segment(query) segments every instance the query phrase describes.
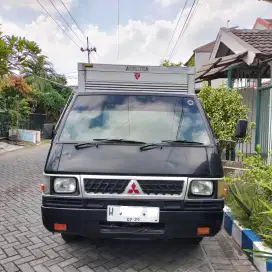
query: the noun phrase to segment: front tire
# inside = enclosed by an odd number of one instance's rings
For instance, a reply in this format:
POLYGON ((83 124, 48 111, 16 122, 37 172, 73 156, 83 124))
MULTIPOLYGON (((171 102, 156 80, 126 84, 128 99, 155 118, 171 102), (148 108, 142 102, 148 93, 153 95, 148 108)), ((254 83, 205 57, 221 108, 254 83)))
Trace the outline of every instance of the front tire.
POLYGON ((65 233, 61 233, 61 236, 63 240, 67 243, 69 243, 77 240, 78 238, 78 236, 76 235, 69 234, 65 233))

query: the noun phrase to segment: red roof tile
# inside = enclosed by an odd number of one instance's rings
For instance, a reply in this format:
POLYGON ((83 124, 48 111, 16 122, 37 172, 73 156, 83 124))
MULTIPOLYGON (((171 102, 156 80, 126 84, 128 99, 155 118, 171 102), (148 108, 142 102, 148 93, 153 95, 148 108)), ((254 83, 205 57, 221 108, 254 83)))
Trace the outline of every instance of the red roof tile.
POLYGON ((244 29, 235 29, 231 30, 231 32, 244 41, 259 51, 264 54, 272 55, 272 30, 260 30, 252 29, 254 30, 244 29))
POLYGON ((271 24, 272 24, 272 19, 262 19, 264 20, 271 24))

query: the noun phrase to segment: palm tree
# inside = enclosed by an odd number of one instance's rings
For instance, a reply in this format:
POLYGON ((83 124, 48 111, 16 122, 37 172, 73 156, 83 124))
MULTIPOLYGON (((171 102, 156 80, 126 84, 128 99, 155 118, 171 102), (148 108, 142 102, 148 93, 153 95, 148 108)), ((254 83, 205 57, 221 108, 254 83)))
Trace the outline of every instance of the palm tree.
POLYGON ((54 73, 53 65, 46 59, 48 59, 47 56, 43 55, 39 55, 32 58, 27 61, 25 66, 22 72, 24 77, 26 78, 30 76, 45 76, 49 74, 54 73))
POLYGON ((51 86, 48 82, 42 79, 43 78, 48 78, 55 74, 55 72, 53 68, 53 65, 47 60, 47 56, 43 55, 39 55, 35 57, 28 60, 24 68, 21 72, 21 73, 29 84, 35 89, 37 90, 44 91, 48 91, 48 89, 52 87, 51 86))

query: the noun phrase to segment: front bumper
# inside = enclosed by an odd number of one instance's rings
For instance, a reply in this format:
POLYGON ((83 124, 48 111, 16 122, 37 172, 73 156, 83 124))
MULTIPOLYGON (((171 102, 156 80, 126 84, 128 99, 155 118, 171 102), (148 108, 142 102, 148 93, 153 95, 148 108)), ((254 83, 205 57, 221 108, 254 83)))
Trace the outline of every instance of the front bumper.
POLYGON ((56 232, 54 229, 54 223, 65 224, 67 225, 67 229, 66 233, 79 235, 94 238, 115 238, 120 239, 124 238, 133 239, 160 239, 183 238, 189 238, 198 237, 197 232, 198 227, 210 227, 210 234, 207 236, 214 236, 220 231, 223 219, 223 210, 211 211, 160 211, 160 222, 155 224, 143 224, 117 223, 107 222, 106 218, 107 214, 106 209, 93 209, 71 208, 59 208, 42 206, 42 218, 45 228, 51 232, 56 232))

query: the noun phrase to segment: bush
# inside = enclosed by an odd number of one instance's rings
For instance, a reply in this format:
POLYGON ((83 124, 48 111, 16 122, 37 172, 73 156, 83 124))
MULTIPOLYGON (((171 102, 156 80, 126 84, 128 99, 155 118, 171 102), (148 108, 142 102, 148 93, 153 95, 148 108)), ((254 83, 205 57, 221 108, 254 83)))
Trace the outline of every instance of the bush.
POLYGON ((33 91, 32 103, 35 112, 44 113, 46 114, 46 117, 47 121, 54 121, 58 120, 62 110, 64 107, 67 100, 60 94, 58 92, 54 91, 47 92, 33 91))
POLYGON ((19 123, 27 119, 30 112, 30 108, 28 98, 32 91, 31 87, 27 84, 23 78, 19 76, 9 76, 11 77, 6 77, 0 80, 0 109, 8 113, 12 121, 12 126, 18 128, 19 123))
MULTIPOLYGON (((209 86, 204 86, 199 93, 199 97, 204 108, 210 120, 212 128, 213 128, 216 138, 222 141, 222 149, 226 149, 227 143, 223 141, 238 141, 235 138, 235 130, 238 119, 248 119, 249 107, 243 105, 243 101, 241 96, 238 90, 231 89, 221 84, 221 86, 217 88, 213 88, 209 86)), ((254 123, 249 123, 248 136, 241 141, 248 142, 250 139, 249 132, 253 129, 255 125, 254 123)))
POLYGON ((228 185, 230 193, 226 200, 231 209, 234 216, 245 227, 251 228, 254 231, 261 236, 268 245, 272 246, 271 214, 266 213, 267 207, 271 207, 272 201, 272 164, 265 161, 262 157, 260 148, 258 147, 255 155, 245 158, 244 156, 240 155, 245 166, 245 171, 239 178, 227 177, 225 180, 228 185))

